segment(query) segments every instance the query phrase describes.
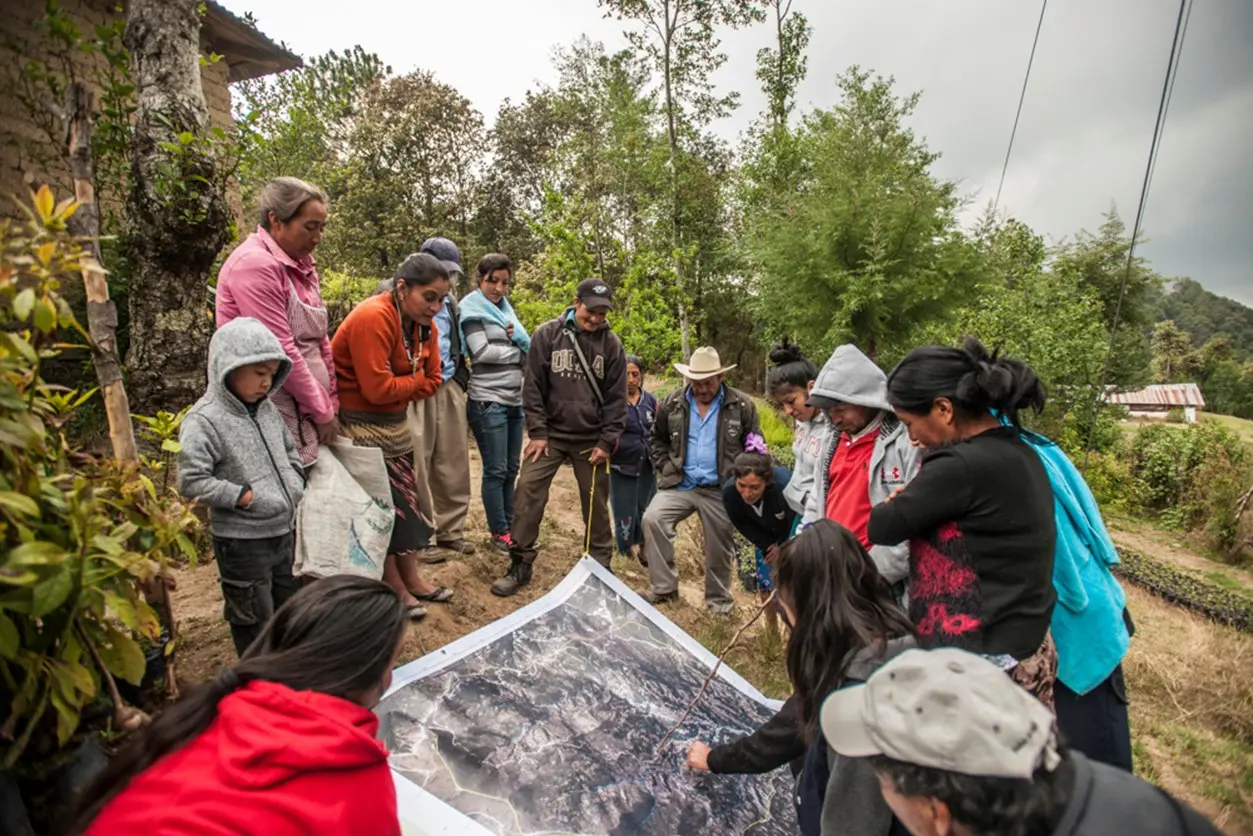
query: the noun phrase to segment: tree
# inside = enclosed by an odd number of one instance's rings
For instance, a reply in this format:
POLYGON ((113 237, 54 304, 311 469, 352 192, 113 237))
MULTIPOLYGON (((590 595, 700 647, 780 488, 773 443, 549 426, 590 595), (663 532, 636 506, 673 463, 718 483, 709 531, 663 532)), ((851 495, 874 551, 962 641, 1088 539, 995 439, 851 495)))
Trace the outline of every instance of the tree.
POLYGON ((1154 328, 1151 345, 1153 374, 1157 383, 1192 382, 1200 368, 1199 358, 1193 351, 1189 337, 1170 319, 1158 323, 1154 328))
POLYGON ((633 20, 642 24, 642 30, 627 31, 628 39, 649 61, 662 78, 663 106, 669 151, 672 261, 683 357, 689 357, 691 348, 691 332, 686 299, 690 291, 685 280, 683 213, 681 141, 686 133, 728 113, 736 104, 738 96, 735 92, 721 98, 714 95, 710 74, 726 62, 726 54, 718 51, 720 43, 713 31, 716 25, 738 27, 762 19, 764 13, 754 0, 597 0, 620 20, 633 20))
POLYGON ((973 295, 979 276, 975 250, 958 229, 956 185, 936 179, 929 170, 937 155, 902 124, 918 104, 918 95, 896 97, 890 79, 874 77, 855 67, 838 79, 843 99, 835 109, 815 111, 804 119, 796 138, 799 170, 797 186, 786 198, 745 207, 745 245, 758 271, 755 287, 762 316, 777 333, 788 333, 820 353, 843 341, 854 341, 872 357, 885 347, 907 341, 919 323, 942 318, 973 295))
POLYGON ((1253 309, 1238 302, 1209 292, 1199 282, 1185 278, 1176 281, 1169 293, 1163 294, 1157 304, 1157 319, 1172 319, 1191 337, 1193 345, 1202 346, 1216 336, 1225 336, 1236 360, 1242 361, 1253 356, 1253 309))
POLYGON ((1112 341, 1111 361, 1106 382, 1122 385, 1135 385, 1145 382, 1150 366, 1149 346, 1145 334, 1153 319, 1153 305, 1162 284, 1162 278, 1149 268, 1144 257, 1135 257, 1128 266, 1128 255, 1132 242, 1115 207, 1111 207, 1096 235, 1081 230, 1072 242, 1063 244, 1054 251, 1053 269, 1074 278, 1083 287, 1091 289, 1100 301, 1107 345, 1112 341))
POLYGON ((125 41, 132 57, 137 107, 127 216, 129 248, 134 267, 130 297, 130 345, 127 365, 136 405, 144 412, 168 407, 175 411, 195 400, 204 390, 204 360, 213 324, 207 306, 207 276, 227 238, 230 222, 224 183, 230 168, 224 157, 228 143, 220 129, 211 129, 202 90, 199 40, 200 26, 196 0, 132 0, 128 5, 125 41))
POLYGON ((796 89, 807 73, 807 59, 805 53, 813 29, 801 12, 791 13, 792 0, 766 0, 767 9, 774 13, 776 48, 761 48, 757 54, 757 77, 767 95, 769 124, 773 127, 785 127, 793 108, 796 89))
POLYGON ((1080 287, 1073 276, 1045 269, 1047 250, 1043 239, 1025 224, 1012 218, 1000 220, 989 214, 982 219, 974 235, 981 275, 976 298, 947 317, 918 329, 911 343, 956 345, 964 335, 975 335, 987 345, 1028 363, 1042 380, 1059 415, 1078 405, 1092 405, 1095 381, 1104 358, 1105 342, 1100 316, 1100 304, 1091 291, 1080 287))
MULTIPOLYGON (((356 46, 341 53, 333 50, 309 60, 301 69, 244 81, 234 84, 232 100, 238 134, 240 161, 238 175, 245 206, 252 206, 262 186, 277 176, 296 176, 322 186, 334 200, 343 192, 343 165, 349 154, 348 139, 362 111, 364 96, 392 72, 377 56, 356 46)), ((327 233, 334 237, 336 229, 333 223, 327 233)))
POLYGON ((365 93, 360 114, 354 118, 342 174, 343 191, 333 205, 340 234, 329 236, 320 250, 329 262, 364 275, 386 275, 429 234, 443 234, 459 239, 466 248, 478 198, 478 187, 484 151, 482 117, 455 88, 440 82, 428 71, 419 70, 381 81, 365 93))

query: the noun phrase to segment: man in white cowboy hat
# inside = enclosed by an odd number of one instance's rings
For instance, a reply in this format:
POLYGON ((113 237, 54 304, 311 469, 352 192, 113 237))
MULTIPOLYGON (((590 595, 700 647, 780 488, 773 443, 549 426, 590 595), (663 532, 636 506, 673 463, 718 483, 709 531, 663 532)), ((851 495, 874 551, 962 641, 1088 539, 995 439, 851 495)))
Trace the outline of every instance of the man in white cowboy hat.
POLYGON ((734 531, 721 500, 721 485, 730 477, 735 456, 744 451, 746 436, 762 433, 755 405, 748 395, 723 384, 723 376, 736 366, 723 366, 716 349, 702 346, 693 353, 689 364, 673 364, 688 385, 666 397, 658 407, 652 441, 652 457, 659 489, 643 516, 644 552, 650 575, 650 589, 642 596, 653 604, 678 599, 678 576, 674 563, 674 544, 677 524, 694 513, 700 515, 705 543, 706 578, 705 601, 711 612, 725 615, 732 609, 732 581, 735 556, 734 531))

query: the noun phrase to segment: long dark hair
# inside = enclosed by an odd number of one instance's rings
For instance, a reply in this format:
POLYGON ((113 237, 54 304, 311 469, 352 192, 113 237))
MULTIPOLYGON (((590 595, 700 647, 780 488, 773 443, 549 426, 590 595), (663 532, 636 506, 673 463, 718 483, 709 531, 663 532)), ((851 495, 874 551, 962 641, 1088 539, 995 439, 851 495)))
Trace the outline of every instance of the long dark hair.
POLYGON ((439 279, 450 279, 449 270, 441 261, 428 253, 421 252, 410 254, 398 268, 394 277, 397 284, 402 283, 409 287, 427 286, 439 279))
POLYGON ((819 711, 823 698, 843 684, 850 663, 857 652, 890 639, 914 634, 912 626, 899 607, 886 580, 879 573, 868 553, 849 530, 825 518, 811 526, 781 548, 774 567, 776 590, 796 618, 787 647, 787 671, 800 704, 800 714, 806 739, 813 740, 818 733, 819 711))
POLYGON ((967 337, 961 347, 926 346, 913 349, 888 376, 887 389, 888 401, 893 407, 921 415, 929 414, 936 398, 946 398, 953 404, 955 411, 967 418, 978 417, 992 410, 999 410, 1016 426, 1020 426, 1019 413, 1026 408, 1041 412, 1046 402, 1045 389, 1032 369, 1021 361, 1001 356, 998 350, 990 353, 977 338, 967 337))
POLYGON ((804 357, 798 346, 788 340, 784 340, 773 348, 769 356, 772 366, 767 372, 766 381, 766 393, 772 396, 785 386, 790 386, 803 390, 807 389, 809 383, 817 378, 819 370, 813 362, 804 357))
POLYGON ((199 686, 159 715, 150 727, 136 735, 83 794, 72 832, 81 833, 101 811, 135 777, 165 755, 175 751, 200 735, 217 716, 220 701, 255 679, 279 683, 295 690, 309 690, 349 699, 359 699, 382 682, 406 624, 404 609, 396 593, 386 584, 371 579, 342 575, 318 580, 299 590, 278 611, 235 666, 222 670, 211 682, 199 686))

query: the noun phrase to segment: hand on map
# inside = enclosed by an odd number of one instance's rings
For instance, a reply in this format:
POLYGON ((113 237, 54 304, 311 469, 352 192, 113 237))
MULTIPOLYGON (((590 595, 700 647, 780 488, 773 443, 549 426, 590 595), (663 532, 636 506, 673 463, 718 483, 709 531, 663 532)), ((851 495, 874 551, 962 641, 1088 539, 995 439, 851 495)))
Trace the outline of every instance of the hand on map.
POLYGON ((524 458, 533 462, 538 462, 540 458, 548 456, 548 443, 547 439, 535 439, 528 442, 523 455, 524 458))
POLYGON ((699 740, 692 743, 687 756, 686 763, 689 768, 701 771, 709 771, 708 758, 710 751, 710 747, 699 740))

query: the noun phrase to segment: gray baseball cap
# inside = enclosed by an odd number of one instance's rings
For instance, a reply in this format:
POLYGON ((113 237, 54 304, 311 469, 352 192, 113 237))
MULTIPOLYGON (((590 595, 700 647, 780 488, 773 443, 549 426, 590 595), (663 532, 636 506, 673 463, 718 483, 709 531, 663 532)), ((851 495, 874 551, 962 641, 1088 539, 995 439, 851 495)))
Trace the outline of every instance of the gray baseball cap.
POLYGON ((425 240, 419 248, 419 252, 429 254, 440 260, 449 272, 450 277, 454 274, 464 274, 461 264, 461 256, 458 248, 451 240, 441 237, 433 237, 425 240))
POLYGON ((1000 667, 982 657, 958 649, 908 650, 883 665, 864 684, 835 691, 821 707, 820 722, 824 736, 837 753, 850 757, 882 756, 918 766, 981 777, 1030 779, 1042 764, 1050 771, 1060 763, 1053 712, 1015 682, 1000 667))

